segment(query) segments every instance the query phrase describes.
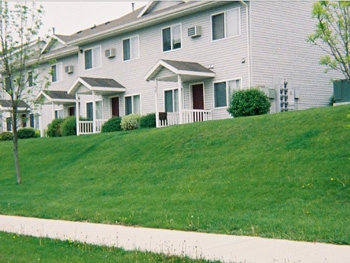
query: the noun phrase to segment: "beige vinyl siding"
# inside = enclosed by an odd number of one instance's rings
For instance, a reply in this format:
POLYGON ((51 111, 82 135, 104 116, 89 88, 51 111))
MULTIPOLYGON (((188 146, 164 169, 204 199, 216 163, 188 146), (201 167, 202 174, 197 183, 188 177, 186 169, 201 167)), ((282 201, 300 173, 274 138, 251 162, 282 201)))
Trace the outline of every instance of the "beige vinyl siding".
POLYGON ((318 47, 312 46, 306 41, 307 37, 314 31, 315 25, 315 21, 311 19, 312 1, 301 1, 297 2, 289 1, 280 1, 276 2, 266 1, 261 2, 255 1, 250 3, 251 7, 252 62, 252 68, 253 84, 257 86, 265 86, 277 89, 282 84, 285 79, 288 83, 288 88, 298 89, 300 97, 297 104, 297 109, 304 109, 312 107, 327 105, 329 99, 332 95, 332 87, 330 83, 331 78, 338 75, 333 73, 327 74, 324 73, 324 67, 319 65, 319 59, 323 53, 318 47))

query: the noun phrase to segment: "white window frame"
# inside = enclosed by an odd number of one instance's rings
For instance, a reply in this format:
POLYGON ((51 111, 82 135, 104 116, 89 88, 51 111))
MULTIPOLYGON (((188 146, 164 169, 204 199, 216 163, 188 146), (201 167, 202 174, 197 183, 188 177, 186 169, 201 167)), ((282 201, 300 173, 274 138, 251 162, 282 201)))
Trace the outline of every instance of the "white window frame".
POLYGON ((83 58, 84 63, 83 66, 85 71, 92 70, 97 68, 101 68, 102 66, 102 49, 101 45, 97 46, 96 46, 84 49, 83 52, 83 58), (92 63, 91 68, 86 68, 86 60, 85 53, 90 50, 91 50, 91 59, 92 63), (96 53, 98 48, 99 49, 98 56, 98 61, 95 61, 95 51, 96 53))
POLYGON ((213 107, 217 109, 223 108, 227 108, 230 104, 230 99, 234 91, 237 91, 242 90, 242 78, 235 78, 231 79, 218 81, 215 81, 213 84, 213 107), (222 83, 225 82, 226 98, 226 104, 225 106, 221 106, 217 107, 215 103, 216 99, 215 94, 215 84, 218 83, 222 83), (234 90, 233 89, 231 90, 230 91, 228 83, 233 81, 239 81, 239 88, 234 90))
MULTIPOLYGON (((92 100, 88 100, 90 101, 86 101, 85 104, 86 113, 85 114, 87 119, 88 117, 88 109, 87 105, 91 103, 92 107, 92 115, 95 110, 95 114, 97 120, 99 119, 97 115, 98 115, 97 112, 97 106, 96 109, 94 109, 94 104, 92 100)), ((97 105, 97 103, 101 102, 101 119, 103 119, 103 100, 101 99, 97 99, 99 100, 95 100, 95 105, 97 105)), ((91 116, 91 121, 93 118, 93 116, 91 116)))
POLYGON ((55 109, 55 119, 63 119, 64 117, 64 109, 55 109))
POLYGON ((123 58, 124 63, 125 62, 138 59, 140 58, 140 46, 139 35, 135 35, 130 37, 122 39, 123 58), (130 58, 126 60, 124 58, 124 42, 125 40, 129 40, 130 42, 130 58), (134 55, 132 52, 133 49, 131 47, 132 39, 134 39, 137 38, 137 41, 132 43, 137 43, 137 55, 134 55))
POLYGON ((231 9, 220 12, 215 13, 210 16, 211 34, 211 38, 212 42, 220 41, 221 40, 233 38, 237 37, 241 35, 241 12, 240 7, 234 7, 236 8, 231 8, 231 9), (226 21, 227 14, 230 10, 231 11, 237 9, 238 9, 238 34, 236 35, 231 36, 227 36, 227 19, 226 21), (214 39, 213 32, 213 17, 220 14, 224 14, 224 38, 214 39))
POLYGON ((138 93, 136 94, 132 94, 125 96, 124 97, 124 112, 125 110, 124 114, 126 115, 133 114, 142 114, 142 110, 141 95, 142 94, 138 93), (134 105, 134 97, 137 97, 135 96, 139 96, 140 103, 139 108, 140 109, 139 112, 135 112, 134 105), (126 111, 126 98, 128 98, 131 97, 131 108, 132 112, 127 114, 126 111))
POLYGON ((181 50, 183 47, 182 30, 182 24, 180 23, 176 24, 173 24, 173 25, 161 28, 161 45, 162 51, 163 53, 168 52, 174 51, 177 50, 181 50), (177 26, 181 27, 180 28, 180 45, 182 45, 178 48, 173 49, 173 42, 172 44, 173 38, 173 28, 177 26), (163 30, 170 28, 170 32, 171 46, 169 50, 164 50, 163 35, 163 30))
POLYGON ((165 89, 163 94, 164 108, 164 112, 166 112, 166 98, 165 93, 171 91, 172 93, 172 107, 173 111, 171 112, 179 112, 179 105, 178 92, 178 88, 172 88, 170 89, 165 89), (175 91, 177 91, 177 93, 175 96, 175 91), (177 101, 177 106, 175 102, 177 101), (176 95, 177 97, 175 100, 176 95))
POLYGON ((63 69, 62 62, 60 62, 58 63, 52 64, 51 66, 51 70, 53 70, 53 66, 56 66, 56 79, 57 80, 53 81, 53 75, 51 78, 51 82, 53 83, 57 83, 62 81, 63 79, 63 69))

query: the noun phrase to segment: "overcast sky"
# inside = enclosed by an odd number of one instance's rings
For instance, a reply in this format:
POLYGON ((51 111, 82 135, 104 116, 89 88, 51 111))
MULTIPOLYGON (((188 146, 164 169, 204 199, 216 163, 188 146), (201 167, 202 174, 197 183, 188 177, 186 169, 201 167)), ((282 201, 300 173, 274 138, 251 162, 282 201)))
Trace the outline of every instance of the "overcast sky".
POLYGON ((135 10, 147 4, 147 0, 145 1, 103 1, 99 2, 95 1, 71 1, 36 1, 44 6, 45 14, 43 21, 44 24, 41 31, 41 35, 49 34, 48 33, 54 26, 56 34, 69 35, 74 33, 80 30, 90 28, 95 24, 97 25, 112 20, 116 19, 132 11, 132 7, 131 3, 135 2, 135 10))

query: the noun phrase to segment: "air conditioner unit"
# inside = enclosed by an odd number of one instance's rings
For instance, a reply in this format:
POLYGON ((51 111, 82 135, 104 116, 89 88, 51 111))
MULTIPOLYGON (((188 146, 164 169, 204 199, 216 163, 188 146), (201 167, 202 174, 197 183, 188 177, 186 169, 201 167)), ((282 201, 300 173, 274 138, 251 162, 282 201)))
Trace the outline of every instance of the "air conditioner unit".
POLYGON ((105 57, 110 58, 112 58, 116 56, 116 49, 114 48, 109 48, 111 49, 106 49, 105 52, 105 57))
POLYGON ((188 36, 193 38, 201 36, 201 26, 194 26, 196 27, 192 27, 188 28, 188 36))
POLYGON ((74 69, 74 66, 72 65, 67 66, 65 67, 65 71, 68 75, 69 74, 73 73, 74 69))

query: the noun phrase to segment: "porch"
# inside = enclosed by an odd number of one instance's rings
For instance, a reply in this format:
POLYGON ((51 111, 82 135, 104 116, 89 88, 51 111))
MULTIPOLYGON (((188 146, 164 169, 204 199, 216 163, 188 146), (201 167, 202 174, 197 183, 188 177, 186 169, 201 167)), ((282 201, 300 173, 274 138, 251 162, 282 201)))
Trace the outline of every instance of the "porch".
POLYGON ((215 73, 209 69, 198 63, 194 62, 189 62, 169 60, 159 60, 153 68, 148 73, 145 78, 146 81, 155 81, 155 95, 156 117, 156 127, 164 127, 174 125, 191 123, 212 120, 212 111, 208 109, 205 109, 204 94, 204 84, 199 84, 191 85, 191 95, 192 99, 190 103, 185 104, 184 97, 184 90, 183 83, 195 83, 202 82, 206 79, 215 77, 215 73), (159 103, 160 99, 159 82, 173 82, 177 83, 177 87, 173 94, 175 103, 169 109, 165 104, 166 99, 164 95, 164 110, 161 110, 159 103))
POLYGON ((102 98, 106 96, 110 96, 126 92, 125 91, 125 87, 123 86, 113 79, 99 78, 79 77, 68 92, 68 94, 75 94, 76 109, 77 123, 77 135, 82 135, 86 134, 99 133, 102 131, 102 125, 111 117, 106 115, 105 111, 103 109, 103 105, 100 105, 101 100, 98 101, 98 98, 102 98), (88 104, 92 107, 86 110, 85 114, 82 114, 81 104, 84 96, 90 96, 93 100, 88 104))

